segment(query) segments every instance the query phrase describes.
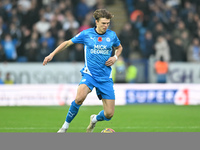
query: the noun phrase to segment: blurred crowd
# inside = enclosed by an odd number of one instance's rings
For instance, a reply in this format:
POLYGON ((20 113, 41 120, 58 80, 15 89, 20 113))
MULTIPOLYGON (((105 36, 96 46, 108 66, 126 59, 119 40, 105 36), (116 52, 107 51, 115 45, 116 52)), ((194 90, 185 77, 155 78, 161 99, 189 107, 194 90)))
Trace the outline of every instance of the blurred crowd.
POLYGON ((167 62, 200 62, 200 0, 126 0, 125 7, 126 5, 127 14, 129 17, 129 22, 125 24, 119 36, 123 46, 125 49, 123 55, 125 59, 143 58, 148 59, 151 55, 155 56, 156 60, 160 60, 163 56, 163 60, 167 62))
MULTIPOLYGON (((44 57, 54 50, 61 42, 71 38, 81 31, 94 26, 95 24, 93 17, 92 18, 93 11, 99 8, 107 8, 102 0, 26 0, 4 0, 0 2, 0 62, 8 61, 15 62, 39 62, 43 61, 44 57)), ((147 59, 153 54, 158 61, 163 56, 164 61, 171 62, 200 62, 200 0, 122 0, 127 11, 127 17, 129 21, 125 24, 118 36, 124 49, 122 55, 124 60, 147 59)), ((56 55, 53 61, 84 61, 83 45, 79 44, 75 44, 66 51, 56 55)))
MULTIPOLYGON (((34 0, 4 0, 0 2, 0 61, 2 62, 6 61, 15 62, 32 62, 43 61, 44 57, 54 50, 60 43, 75 36, 79 32, 86 29, 94 26, 94 20, 92 16, 94 10, 99 8, 103 8, 103 0, 40 0, 42 1, 34 0)), ((70 47, 68 51, 64 51, 56 56, 53 61, 84 61, 83 52, 83 45, 77 44, 71 47, 70 47)))

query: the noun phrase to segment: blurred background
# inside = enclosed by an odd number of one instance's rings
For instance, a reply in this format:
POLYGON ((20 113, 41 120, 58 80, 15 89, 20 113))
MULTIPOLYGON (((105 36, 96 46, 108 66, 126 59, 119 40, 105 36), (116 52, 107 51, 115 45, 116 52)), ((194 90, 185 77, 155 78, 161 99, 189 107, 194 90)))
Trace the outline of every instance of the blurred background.
MULTIPOLYGON (((84 30, 95 26, 95 21, 92 15, 95 9, 105 8, 114 14, 114 18, 111 21, 110 29, 114 30, 117 34, 123 47, 123 51, 121 56, 113 66, 113 79, 115 83, 134 84, 164 84, 168 83, 175 84, 189 84, 200 83, 200 9, 200 0, 101 0, 43 0, 39 1, 35 0, 4 0, 0 2, 0 84, 12 84, 16 85, 29 84, 78 84, 81 78, 80 71, 84 65, 84 54, 83 45, 79 44, 74 45, 54 57, 53 61, 46 66, 42 66, 43 59, 65 40, 68 40, 80 32, 84 30)), ((159 85, 156 88, 160 89, 159 85)))

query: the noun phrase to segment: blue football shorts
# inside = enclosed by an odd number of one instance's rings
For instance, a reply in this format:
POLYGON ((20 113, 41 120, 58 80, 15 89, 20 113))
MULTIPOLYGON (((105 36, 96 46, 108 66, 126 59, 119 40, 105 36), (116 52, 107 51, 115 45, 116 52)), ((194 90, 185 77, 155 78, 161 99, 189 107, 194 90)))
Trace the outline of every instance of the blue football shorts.
POLYGON ((96 93, 99 99, 99 100, 104 99, 110 99, 115 100, 115 95, 113 85, 113 81, 111 78, 109 81, 103 82, 99 82, 94 79, 89 75, 87 74, 83 74, 82 78, 79 84, 79 85, 81 84, 85 84, 90 88, 91 92, 95 86, 96 90, 96 93))

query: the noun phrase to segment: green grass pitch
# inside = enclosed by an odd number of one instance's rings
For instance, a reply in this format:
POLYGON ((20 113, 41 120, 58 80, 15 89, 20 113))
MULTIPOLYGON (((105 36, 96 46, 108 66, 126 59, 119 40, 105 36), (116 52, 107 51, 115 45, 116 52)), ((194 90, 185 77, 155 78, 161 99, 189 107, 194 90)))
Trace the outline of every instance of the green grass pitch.
MULTIPOLYGON (((97 122, 94 132, 100 132, 105 128, 111 128, 118 132, 200 132, 200 106, 184 106, 166 105, 151 104, 147 105, 134 105, 116 106, 114 116, 111 121, 107 121, 97 122)), ((0 107, 0 132, 56 132, 62 125, 65 119, 69 106, 15 106, 9 107, 0 107)), ((89 119, 91 114, 95 114, 102 110, 102 106, 81 106, 78 114, 75 119, 71 123, 68 132, 86 132, 86 129, 89 123, 89 119)))

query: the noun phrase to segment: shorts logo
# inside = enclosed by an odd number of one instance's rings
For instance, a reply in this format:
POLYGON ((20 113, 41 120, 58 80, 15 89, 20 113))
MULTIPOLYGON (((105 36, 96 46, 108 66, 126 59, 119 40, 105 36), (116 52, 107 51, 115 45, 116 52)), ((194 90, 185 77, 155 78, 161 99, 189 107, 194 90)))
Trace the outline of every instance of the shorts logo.
POLYGON ((102 37, 98 37, 98 41, 101 42, 102 42, 102 37))
POLYGON ((107 40, 105 41, 110 42, 110 38, 109 37, 105 39, 107 40))
POLYGON ((82 82, 85 82, 86 80, 87 79, 83 79, 82 82))

